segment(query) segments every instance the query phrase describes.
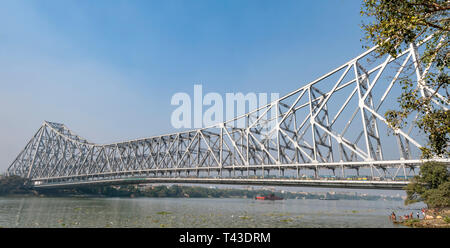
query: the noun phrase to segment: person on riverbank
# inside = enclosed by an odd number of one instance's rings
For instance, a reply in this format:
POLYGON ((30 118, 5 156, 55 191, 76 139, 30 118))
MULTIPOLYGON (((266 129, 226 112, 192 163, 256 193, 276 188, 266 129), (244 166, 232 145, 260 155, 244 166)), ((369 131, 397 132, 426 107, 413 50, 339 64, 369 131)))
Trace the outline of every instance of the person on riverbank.
POLYGON ((391 221, 396 221, 396 216, 394 212, 392 212, 390 217, 391 221))
POLYGON ((426 212, 424 208, 422 210, 423 219, 425 219, 426 216, 426 212))
POLYGON ((418 211, 416 214, 417 215, 417 219, 420 219, 420 216, 418 211))

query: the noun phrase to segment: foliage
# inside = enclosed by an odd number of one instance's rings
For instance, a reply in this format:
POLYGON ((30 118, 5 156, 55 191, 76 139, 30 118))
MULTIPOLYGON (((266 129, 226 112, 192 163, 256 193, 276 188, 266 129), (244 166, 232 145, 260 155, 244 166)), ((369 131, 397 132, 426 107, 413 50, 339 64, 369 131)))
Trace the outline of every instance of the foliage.
POLYGON ((439 186, 437 189, 433 189, 429 190, 424 193, 425 203, 429 206, 433 207, 434 208, 442 208, 450 206, 450 181, 447 181, 439 186))
POLYGON ((27 193, 31 193, 30 181, 27 179, 17 176, 5 176, 0 179, 0 195, 21 194, 27 193))
POLYGON ((450 31, 450 20, 449 15, 450 1, 438 0, 364 0, 362 8, 361 15, 368 17, 372 22, 361 25, 365 32, 365 40, 378 46, 377 51, 380 56, 387 54, 396 57, 410 47, 412 43, 424 42, 425 50, 417 63, 423 72, 427 72, 418 82, 419 87, 414 87, 413 79, 409 75, 398 81, 402 84, 403 92, 398 99, 400 110, 391 110, 385 113, 386 118, 392 128, 397 129, 405 127, 407 118, 412 114, 417 113, 416 125, 426 134, 429 143, 421 149, 423 158, 431 158, 436 156, 447 157, 450 153, 448 148, 450 128, 450 112, 436 105, 433 99, 443 106, 449 103, 448 85, 449 81, 448 71, 450 63, 448 31, 450 31), (445 90, 445 95, 436 99, 436 93, 442 94, 445 90), (430 35, 431 39, 424 41, 430 35))
POLYGON ((116 187, 110 186, 97 186, 81 187, 66 189, 37 189, 41 194, 51 196, 67 196, 80 195, 87 196, 85 195, 92 196, 98 196, 121 197, 129 197, 139 192, 133 185, 127 185, 125 186, 120 186, 116 187))
MULTIPOLYGON (((273 193, 272 191, 263 189, 257 190, 235 189, 227 189, 211 188, 195 186, 187 186, 173 185, 169 186, 163 185, 156 186, 146 185, 124 185, 120 186, 95 186, 71 188, 58 188, 54 189, 50 188, 41 188, 33 189, 42 196, 62 197, 73 196, 115 197, 163 197, 182 198, 186 197, 191 198, 248 198, 252 199, 259 195, 268 195, 273 193)), ((303 192, 285 192, 276 194, 286 199, 304 198, 307 199, 322 199, 324 195, 320 194, 303 192)), ((347 200, 379 200, 382 196, 370 195, 341 194, 337 193, 332 196, 333 198, 347 200)), ((393 200, 400 200, 393 198, 393 200)), ((330 196, 325 197, 329 198, 330 196)))
POLYGON ((414 177, 411 181, 406 188, 407 198, 404 204, 408 204, 417 202, 422 201, 430 207, 433 208, 445 207, 450 206, 450 173, 446 165, 442 163, 432 162, 426 162, 421 166, 419 175, 414 177))
POLYGON ((448 216, 444 216, 444 220, 446 223, 450 223, 450 217, 448 216))

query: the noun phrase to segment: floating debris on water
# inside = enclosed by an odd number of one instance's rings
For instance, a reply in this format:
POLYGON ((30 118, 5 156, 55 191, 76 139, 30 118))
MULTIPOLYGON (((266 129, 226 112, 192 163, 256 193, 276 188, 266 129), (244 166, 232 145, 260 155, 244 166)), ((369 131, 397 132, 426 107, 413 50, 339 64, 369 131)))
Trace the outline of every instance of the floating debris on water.
POLYGON ((244 220, 251 219, 251 217, 249 216, 240 216, 238 217, 244 220))
POLYGON ((161 211, 159 212, 156 213, 160 215, 164 215, 173 214, 171 212, 165 211, 161 211))
POLYGON ((290 219, 283 219, 279 221, 283 222, 292 222, 293 220, 289 218, 290 219))

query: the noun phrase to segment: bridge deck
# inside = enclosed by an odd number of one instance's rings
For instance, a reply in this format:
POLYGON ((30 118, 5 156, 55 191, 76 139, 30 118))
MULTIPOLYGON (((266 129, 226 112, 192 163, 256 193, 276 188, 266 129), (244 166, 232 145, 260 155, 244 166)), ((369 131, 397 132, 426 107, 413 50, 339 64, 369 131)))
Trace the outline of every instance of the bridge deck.
POLYGON ((87 181, 46 183, 41 185, 35 185, 36 188, 66 188, 99 185, 137 184, 148 183, 163 183, 186 184, 217 184, 240 185, 282 186, 307 187, 338 188, 372 189, 390 189, 399 190, 404 188, 408 183, 408 181, 377 181, 373 180, 367 181, 343 180, 323 180, 287 179, 261 179, 211 178, 150 178, 128 178, 104 180, 97 180, 87 181))

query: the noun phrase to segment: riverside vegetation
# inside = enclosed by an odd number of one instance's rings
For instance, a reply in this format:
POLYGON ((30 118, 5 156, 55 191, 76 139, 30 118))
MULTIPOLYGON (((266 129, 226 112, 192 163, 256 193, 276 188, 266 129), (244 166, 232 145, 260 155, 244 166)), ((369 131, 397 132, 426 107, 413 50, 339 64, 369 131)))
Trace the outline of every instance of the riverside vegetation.
POLYGON ((403 224, 414 227, 450 227, 450 173, 448 168, 444 163, 428 162, 421 166, 419 175, 414 177, 406 187, 407 197, 405 201, 405 205, 418 202, 423 202, 428 206, 424 220, 406 220, 403 224))
MULTIPOLYGON (((427 139, 427 144, 421 148, 422 157, 427 159, 440 158, 448 158, 450 154, 448 146, 450 142, 450 110, 439 106, 449 105, 450 98, 448 89, 450 78, 448 74, 450 67, 449 33, 450 29, 450 0, 364 0, 361 9, 361 15, 367 17, 367 21, 361 26, 365 34, 363 40, 377 46, 378 56, 388 55, 396 57, 410 47, 412 43, 424 42, 424 51, 418 58, 418 65, 423 68, 427 68, 427 72, 421 75, 420 81, 410 73, 401 77, 396 81, 402 86, 402 93, 398 100, 398 108, 389 110, 385 114, 386 119, 392 129, 396 130, 404 128, 411 123, 418 127, 427 139), (434 100, 438 93, 443 95, 438 100, 434 100)), ((450 227, 450 180, 448 165, 432 162, 421 165, 420 175, 415 177, 406 188, 407 197, 405 204, 421 201, 428 205, 430 220, 412 220, 405 222, 406 225, 422 227, 427 227, 431 219, 442 220, 445 226, 450 227)))
MULTIPOLYGON (((224 188, 224 189, 193 186, 169 185, 131 185, 109 186, 82 187, 67 189, 35 189, 30 186, 29 180, 16 176, 8 176, 0 179, 0 196, 11 196, 18 195, 60 197, 65 197, 69 196, 76 197, 167 197, 190 198, 254 198, 259 195, 267 195, 273 193, 273 190, 259 189, 252 190, 242 189, 234 189, 224 188)), ((324 193, 294 192, 285 191, 281 192, 276 192, 276 194, 286 199, 317 199, 362 200, 375 200, 386 199, 386 196, 376 195, 366 195, 351 193, 324 193)), ((403 200, 399 197, 388 197, 392 200, 403 200)))

